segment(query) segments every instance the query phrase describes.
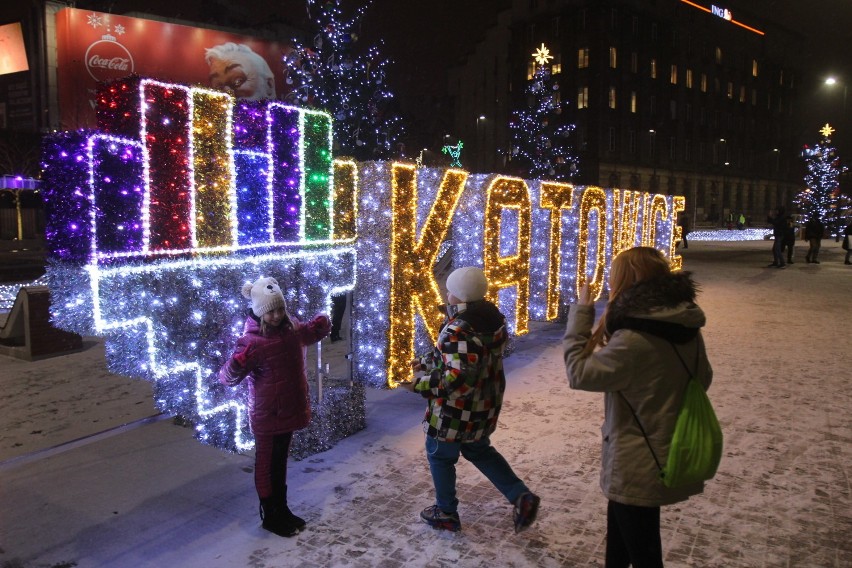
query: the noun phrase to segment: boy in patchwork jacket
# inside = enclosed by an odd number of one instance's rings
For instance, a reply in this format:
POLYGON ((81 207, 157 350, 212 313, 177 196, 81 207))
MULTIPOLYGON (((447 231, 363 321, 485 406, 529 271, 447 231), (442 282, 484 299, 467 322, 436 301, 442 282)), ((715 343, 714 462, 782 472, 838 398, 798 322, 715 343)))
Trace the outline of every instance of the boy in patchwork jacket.
POLYGON ((436 503, 420 512, 421 519, 435 529, 459 531, 461 526, 457 509, 455 465, 460 455, 475 465, 514 506, 513 516, 515 531, 519 533, 534 522, 540 501, 517 476, 503 457, 490 443, 490 435, 495 431, 505 388, 505 379, 502 358, 507 339, 505 319, 496 306, 485 299, 488 286, 484 272, 475 266, 456 269, 446 280, 448 318, 440 332, 433 352, 412 361, 414 371, 426 374, 414 380, 413 390, 426 398, 428 403, 424 424, 426 450, 436 494, 436 503))

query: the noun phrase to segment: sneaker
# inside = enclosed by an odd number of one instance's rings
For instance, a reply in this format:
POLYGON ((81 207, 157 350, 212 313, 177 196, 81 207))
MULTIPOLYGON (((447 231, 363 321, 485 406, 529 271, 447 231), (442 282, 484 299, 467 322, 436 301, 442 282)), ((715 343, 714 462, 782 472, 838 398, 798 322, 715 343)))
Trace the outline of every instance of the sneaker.
POLYGON ((439 530, 447 530, 453 532, 457 532, 461 530, 461 526, 459 516, 457 512, 447 513, 441 510, 437 505, 433 505, 424 509, 420 514, 420 518, 434 529, 439 530))
POLYGON ((518 533, 529 527, 536 519, 540 502, 540 498, 531 492, 525 492, 519 496, 515 502, 514 507, 513 516, 515 532, 518 533))

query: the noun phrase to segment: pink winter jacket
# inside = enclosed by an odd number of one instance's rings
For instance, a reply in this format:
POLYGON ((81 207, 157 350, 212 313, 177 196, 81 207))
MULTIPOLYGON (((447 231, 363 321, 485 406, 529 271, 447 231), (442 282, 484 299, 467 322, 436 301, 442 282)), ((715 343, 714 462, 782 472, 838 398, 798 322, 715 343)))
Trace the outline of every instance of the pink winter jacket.
POLYGON ((219 372, 219 381, 228 386, 235 386, 247 378, 249 391, 248 403, 250 425, 253 433, 273 435, 291 432, 306 427, 310 422, 311 414, 306 373, 306 348, 328 335, 331 326, 328 316, 320 314, 304 324, 291 315, 293 328, 273 330, 267 336, 261 335, 260 323, 250 315, 246 320, 244 334, 238 341, 233 355, 219 372), (245 365, 241 365, 241 359, 245 359, 245 365))

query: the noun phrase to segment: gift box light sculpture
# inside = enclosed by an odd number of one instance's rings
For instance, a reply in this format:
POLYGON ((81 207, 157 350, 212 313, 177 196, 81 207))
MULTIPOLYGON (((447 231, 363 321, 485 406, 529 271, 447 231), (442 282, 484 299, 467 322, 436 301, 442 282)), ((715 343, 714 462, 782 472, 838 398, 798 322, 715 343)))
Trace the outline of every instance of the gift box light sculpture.
POLYGON ((254 445, 246 423, 244 400, 217 384, 215 374, 242 330, 245 306, 238 292, 242 283, 265 274, 279 278, 292 311, 304 318, 329 307, 331 294, 355 290, 351 314, 355 368, 353 389, 314 402, 321 431, 308 433, 317 450, 364 425, 363 384, 392 387, 411 376, 408 362, 434 339, 443 318, 436 306, 443 302, 433 270, 442 253, 450 248, 454 266, 482 265, 490 280, 489 298, 498 303, 515 334, 526 333, 529 320, 556 320, 587 279, 598 296, 605 290, 610 259, 620 251, 638 245, 654 246, 667 253, 676 269, 682 260, 674 252, 681 230, 674 221, 684 206, 684 198, 493 175, 470 175, 462 169, 418 168, 415 163, 334 161, 331 156, 331 119, 327 114, 271 102, 238 101, 221 92, 131 77, 103 87, 98 99, 98 131, 62 133, 49 138, 45 147, 44 193, 50 258, 49 273, 55 324, 82 334, 107 335, 107 358, 112 371, 153 381, 158 408, 191 419, 202 442, 241 451, 254 445))
MULTIPOLYGON (((99 131, 65 133, 52 137, 45 146, 45 204, 48 222, 46 234, 51 252, 49 275, 56 324, 86 335, 107 335, 107 354, 111 371, 154 381, 157 407, 195 422, 199 439, 224 448, 243 450, 254 445, 245 420, 245 402, 215 381, 215 374, 242 331, 246 304, 239 294, 242 283, 266 274, 280 279, 291 310, 303 319, 330 307, 330 294, 355 288, 354 163, 333 164, 331 153, 331 120, 326 114, 274 103, 235 102, 229 94, 138 78, 130 78, 103 87, 98 99, 99 131), (340 183, 331 184, 336 167, 340 183)), ((363 427, 363 400, 355 396, 353 408, 337 409, 342 429, 363 427)))

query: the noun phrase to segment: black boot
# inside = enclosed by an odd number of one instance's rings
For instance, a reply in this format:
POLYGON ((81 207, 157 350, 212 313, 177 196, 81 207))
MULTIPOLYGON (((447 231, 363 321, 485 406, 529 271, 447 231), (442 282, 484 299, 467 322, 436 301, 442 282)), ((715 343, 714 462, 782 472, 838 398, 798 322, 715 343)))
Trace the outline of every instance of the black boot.
POLYGON ((282 493, 278 498, 278 502, 282 518, 283 521, 293 526, 298 530, 300 530, 306 526, 306 521, 293 513, 289 508, 287 502, 287 486, 285 485, 282 493))
POLYGON ((262 528, 282 537, 290 537, 298 534, 299 530, 294 524, 288 521, 284 512, 279 506, 275 504, 273 498, 261 499, 260 508, 260 515, 262 522, 262 528))

